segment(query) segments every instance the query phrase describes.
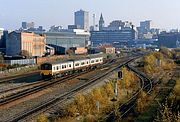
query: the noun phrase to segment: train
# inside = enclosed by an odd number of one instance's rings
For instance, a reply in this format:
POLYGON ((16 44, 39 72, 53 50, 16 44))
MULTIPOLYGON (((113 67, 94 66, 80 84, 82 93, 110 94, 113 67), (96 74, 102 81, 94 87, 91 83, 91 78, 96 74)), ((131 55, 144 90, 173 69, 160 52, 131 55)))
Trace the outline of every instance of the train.
POLYGON ((86 58, 78 60, 71 60, 63 62, 51 63, 45 63, 41 64, 40 69, 40 74, 43 79, 48 78, 52 78, 58 76, 60 77, 66 75, 71 74, 78 71, 78 72, 81 71, 90 69, 95 68, 96 68, 101 64, 103 64, 103 57, 96 57, 92 58, 86 58))

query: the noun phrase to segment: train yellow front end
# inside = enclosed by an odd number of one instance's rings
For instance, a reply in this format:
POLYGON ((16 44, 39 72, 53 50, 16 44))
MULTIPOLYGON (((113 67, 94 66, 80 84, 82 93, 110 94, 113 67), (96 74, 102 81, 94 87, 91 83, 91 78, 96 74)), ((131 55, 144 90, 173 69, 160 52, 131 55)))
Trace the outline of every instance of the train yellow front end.
POLYGON ((53 76, 52 69, 52 64, 48 63, 43 63, 45 64, 41 64, 41 70, 40 74, 42 77, 43 78, 48 78, 53 76))

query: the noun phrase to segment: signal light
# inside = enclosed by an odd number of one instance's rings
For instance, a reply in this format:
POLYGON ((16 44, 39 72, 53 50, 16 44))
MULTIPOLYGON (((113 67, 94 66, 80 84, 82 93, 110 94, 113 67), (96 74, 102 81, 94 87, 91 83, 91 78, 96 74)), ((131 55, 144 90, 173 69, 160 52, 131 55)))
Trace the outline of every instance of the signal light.
POLYGON ((122 71, 119 71, 118 73, 118 77, 119 79, 123 79, 123 76, 122 71))

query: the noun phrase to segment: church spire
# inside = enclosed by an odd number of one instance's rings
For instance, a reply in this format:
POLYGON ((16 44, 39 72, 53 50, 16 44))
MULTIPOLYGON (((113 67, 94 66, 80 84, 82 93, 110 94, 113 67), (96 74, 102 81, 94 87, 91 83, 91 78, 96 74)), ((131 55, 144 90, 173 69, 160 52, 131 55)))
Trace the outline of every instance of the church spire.
POLYGON ((103 21, 104 21, 103 18, 102 14, 101 12, 100 20, 103 21))
POLYGON ((105 25, 105 24, 102 13, 101 14, 99 22, 99 31, 102 31, 105 25))

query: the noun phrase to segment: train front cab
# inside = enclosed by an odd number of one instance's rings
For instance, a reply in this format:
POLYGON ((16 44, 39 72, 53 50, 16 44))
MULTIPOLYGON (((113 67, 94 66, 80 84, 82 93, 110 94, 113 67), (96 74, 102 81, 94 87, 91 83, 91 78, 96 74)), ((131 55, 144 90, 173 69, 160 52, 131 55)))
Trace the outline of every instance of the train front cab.
POLYGON ((52 71, 52 64, 48 63, 45 63, 41 65, 41 71, 40 76, 41 74, 42 79, 51 78, 53 76, 52 71))

